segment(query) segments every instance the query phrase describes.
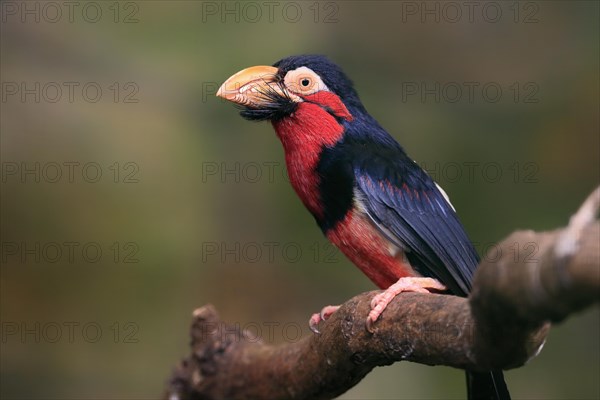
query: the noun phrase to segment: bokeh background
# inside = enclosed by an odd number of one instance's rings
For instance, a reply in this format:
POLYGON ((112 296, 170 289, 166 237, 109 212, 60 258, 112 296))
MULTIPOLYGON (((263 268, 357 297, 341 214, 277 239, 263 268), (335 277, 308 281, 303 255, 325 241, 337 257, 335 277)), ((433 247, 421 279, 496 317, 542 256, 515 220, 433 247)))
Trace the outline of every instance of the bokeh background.
MULTIPOLYGON (((150 399, 160 397, 173 366, 186 354, 192 309, 212 302, 225 320, 251 329, 266 342, 284 343, 309 334, 306 318, 325 304, 335 304, 375 287, 335 249, 331 249, 287 182, 281 146, 268 124, 242 121, 233 106, 213 97, 219 84, 242 67, 271 63, 291 54, 324 53, 341 65, 353 79, 366 107, 447 190, 480 254, 516 229, 546 230, 561 226, 599 181, 599 3, 593 1, 465 2, 218 2, 162 1, 50 3, 2 2, 1 49, 2 266, 1 271, 1 397, 8 399, 150 399)), ((594 307, 553 328, 543 352, 526 366, 506 373, 514 399, 595 399, 600 397, 599 312, 594 307)), ((449 368, 400 363, 374 371, 341 399, 444 399, 464 397, 463 373, 449 368)), ((532 248, 515 249, 515 257, 527 257, 532 248)))

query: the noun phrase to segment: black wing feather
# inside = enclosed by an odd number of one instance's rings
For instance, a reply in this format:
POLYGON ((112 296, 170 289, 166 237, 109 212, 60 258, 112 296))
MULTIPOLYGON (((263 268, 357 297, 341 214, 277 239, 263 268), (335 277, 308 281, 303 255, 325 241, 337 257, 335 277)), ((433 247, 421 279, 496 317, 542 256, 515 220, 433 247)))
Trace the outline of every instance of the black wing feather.
POLYGON ((368 151, 368 146, 361 146, 360 152, 354 152, 353 165, 356 187, 361 200, 373 222, 388 239, 403 249, 412 266, 422 275, 436 278, 449 288, 454 294, 465 296, 470 290, 473 273, 478 264, 478 257, 453 209, 432 179, 399 148, 387 148, 383 152, 380 146, 376 151, 368 151))

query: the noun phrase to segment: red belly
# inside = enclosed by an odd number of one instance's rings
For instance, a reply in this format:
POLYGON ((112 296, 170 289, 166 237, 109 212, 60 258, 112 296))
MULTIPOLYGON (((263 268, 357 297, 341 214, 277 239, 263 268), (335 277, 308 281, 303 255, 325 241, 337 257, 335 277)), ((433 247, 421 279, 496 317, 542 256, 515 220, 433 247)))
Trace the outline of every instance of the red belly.
POLYGON ((418 276, 400 250, 397 254, 392 254, 390 242, 381 235, 367 217, 355 209, 349 213, 335 228, 328 231, 327 238, 333 243, 379 287, 384 289, 390 286, 402 277, 411 276, 418 276))

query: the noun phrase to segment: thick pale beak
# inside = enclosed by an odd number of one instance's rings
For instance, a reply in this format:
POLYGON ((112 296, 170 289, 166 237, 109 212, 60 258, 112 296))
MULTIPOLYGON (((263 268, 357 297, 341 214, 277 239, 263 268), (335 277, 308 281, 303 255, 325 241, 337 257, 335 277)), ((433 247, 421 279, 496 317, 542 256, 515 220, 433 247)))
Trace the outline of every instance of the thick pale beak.
POLYGON ((225 81, 217 91, 216 96, 223 98, 227 100, 244 106, 257 107, 266 104, 269 100, 265 93, 276 91, 281 93, 281 89, 276 83, 276 75, 278 71, 277 67, 267 66, 256 66, 244 69, 238 72, 225 81))

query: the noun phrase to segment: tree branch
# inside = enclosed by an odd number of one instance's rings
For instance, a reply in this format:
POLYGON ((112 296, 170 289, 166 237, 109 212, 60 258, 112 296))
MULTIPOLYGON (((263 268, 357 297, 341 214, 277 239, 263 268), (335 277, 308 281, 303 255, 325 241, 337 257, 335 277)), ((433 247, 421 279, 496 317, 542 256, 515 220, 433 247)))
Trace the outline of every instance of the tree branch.
POLYGON ((195 310, 191 333, 191 354, 176 367, 165 394, 166 399, 330 399, 346 391, 357 383, 375 367, 403 360, 430 365, 443 365, 472 370, 509 369, 521 366, 540 351, 550 327, 549 322, 559 322, 571 314, 597 302, 600 298, 600 224, 596 219, 600 201, 599 187, 571 219, 568 227, 549 232, 518 231, 512 234, 499 245, 492 261, 486 256, 476 273, 470 298, 466 299, 448 295, 404 293, 393 300, 376 323, 374 333, 370 334, 365 327, 371 299, 378 291, 361 294, 349 300, 322 325, 320 335, 311 335, 298 342, 277 346, 257 342, 254 336, 221 322, 214 307, 208 305, 195 310))

